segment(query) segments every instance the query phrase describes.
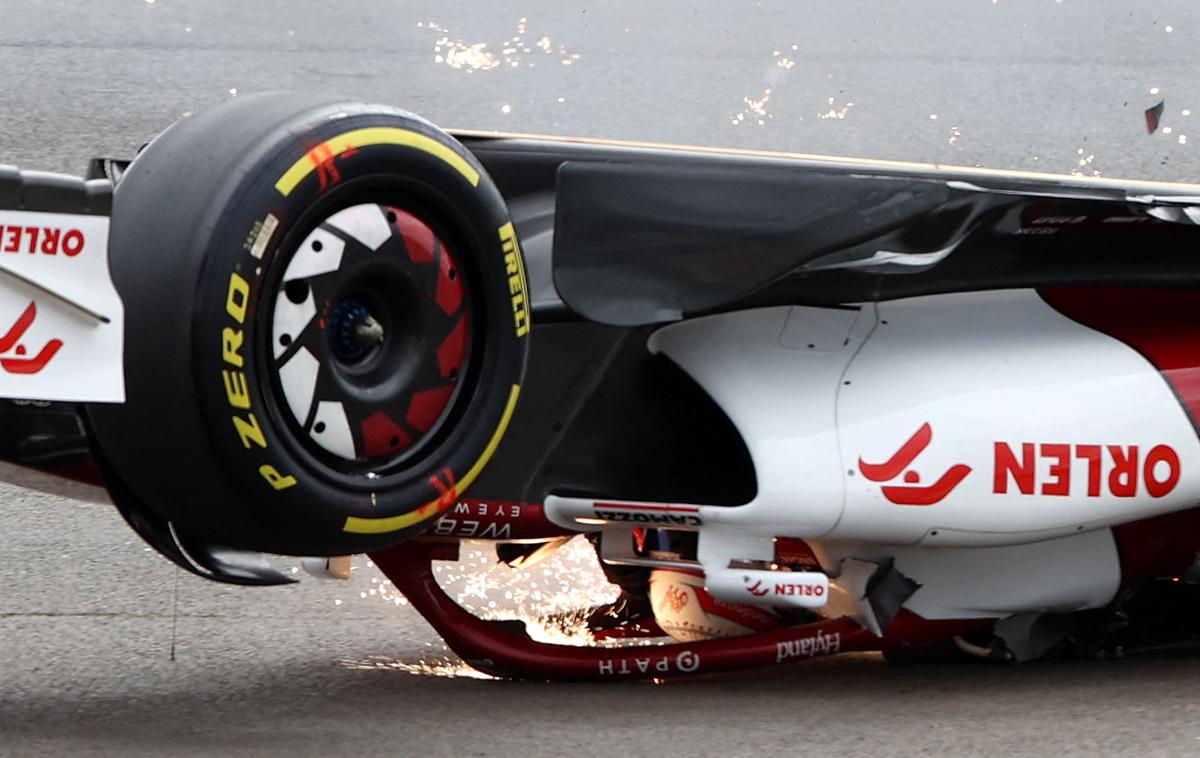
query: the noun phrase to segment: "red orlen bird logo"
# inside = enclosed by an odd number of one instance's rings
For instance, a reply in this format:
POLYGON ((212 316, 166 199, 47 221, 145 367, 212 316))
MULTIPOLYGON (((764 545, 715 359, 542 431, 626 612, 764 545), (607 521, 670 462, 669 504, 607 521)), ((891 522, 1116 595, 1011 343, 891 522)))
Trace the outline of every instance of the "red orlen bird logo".
POLYGON ((763 587, 761 578, 752 585, 749 584, 750 577, 746 576, 744 580, 748 592, 757 597, 762 597, 769 593, 770 589, 769 587, 763 587))
POLYGON ((920 453, 928 447, 932 439, 932 430, 929 423, 924 423, 900 448, 891 458, 880 464, 867 463, 860 457, 858 463, 859 469, 866 478, 874 482, 885 482, 894 480, 903 473, 904 486, 886 485, 880 488, 886 500, 898 505, 927 506, 940 502, 971 472, 972 468, 964 464, 955 464, 931 485, 920 486, 920 473, 908 468, 920 453))
POLYGON ((36 318, 37 311, 35 303, 31 301, 16 321, 0 339, 0 365, 7 373, 22 374, 36 374, 45 367, 63 345, 60 339, 50 339, 35 356, 26 357, 26 347, 19 341, 36 318), (14 355, 6 355, 12 349, 14 355))

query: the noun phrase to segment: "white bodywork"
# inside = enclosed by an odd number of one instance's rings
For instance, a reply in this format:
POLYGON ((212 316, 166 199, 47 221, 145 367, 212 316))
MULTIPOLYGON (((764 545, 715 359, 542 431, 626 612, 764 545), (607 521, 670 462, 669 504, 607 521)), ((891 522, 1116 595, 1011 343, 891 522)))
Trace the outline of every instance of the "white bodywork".
POLYGON ((124 402, 123 363, 124 309, 110 278, 107 259, 108 217, 0 210, 0 397, 85 402, 124 402))
MULTIPOLYGON (((831 582, 831 590, 841 585, 848 561, 867 561, 874 565, 890 558, 897 570, 921 586, 903 606, 926 619, 996 618, 1022 613, 1068 612, 1104 606, 1113 599, 1121 581, 1119 559, 1111 530, 1101 529, 1055 539, 1022 544, 991 547, 949 548, 813 541, 809 543, 822 565, 836 572, 840 577, 831 582)), ((854 591, 843 593, 840 599, 835 592, 822 614, 830 617, 863 615, 862 587, 853 587, 854 591)))
POLYGON ((1176 396, 1159 371, 1131 347, 1063 317, 1031 291, 949 295, 879 305, 880 324, 850 366, 838 398, 839 435, 845 472, 846 504, 831 537, 961 545, 1023 542, 1136 520, 1195 505, 1200 494, 1200 440, 1176 396), (858 459, 874 462, 887 459, 925 422, 933 428, 932 442, 911 465, 927 483, 957 464, 973 469, 942 501, 930 506, 898 506, 881 495, 881 485, 862 477, 858 459), (1005 465, 996 466, 996 445, 1021 459, 1025 444, 1033 446, 1032 493, 1022 493, 1005 465), (1166 486, 1165 460, 1144 472, 1146 455, 1163 445, 1177 455, 1179 480, 1168 492, 1155 497, 1147 487, 1156 475, 1166 486), (1139 457, 1132 494, 1114 496, 1109 480, 1116 455, 1126 462, 1135 445, 1139 457), (1094 454, 1094 445, 1102 448, 1097 463, 1078 455, 1079 450, 1094 454), (1065 461, 1061 457, 1063 444, 1072 446, 1065 461))
MULTIPOLYGON (((923 586, 905 606, 928 618, 960 618, 1094 607, 1110 601, 1120 582, 1119 561, 1109 527, 1193 506, 1200 500, 1200 441, 1185 411, 1160 372, 1132 347, 1062 316, 1030 289, 923 297, 849 309, 782 307, 724 314, 670 325, 652 335, 650 349, 668 356, 692 376, 722 407, 744 439, 757 473, 758 495, 741 506, 691 506, 699 536, 698 560, 705 572, 725 572, 731 561, 771 561, 773 537, 802 538, 812 546, 825 570, 836 579, 845 560, 894 560, 897 569, 923 586)), ((560 524, 590 523, 611 530, 630 527, 603 519, 590 499, 549 498, 546 514, 560 524)))
MULTIPOLYGON (((852 311, 805 308, 763 309, 682 322, 656 332, 649 347, 670 357, 698 381, 729 416, 747 444, 758 478, 759 492, 753 501, 735 510, 738 528, 778 536, 783 523, 795 537, 961 545, 1020 543, 1130 521, 1188 507, 1200 500, 1200 442, 1183 408, 1160 373, 1133 348, 1061 316, 1031 291, 1019 290, 915 298, 852 311), (932 440, 905 469, 921 481, 869 481, 860 463, 879 463, 892 457, 925 423, 931 426, 932 440), (960 464, 972 469, 944 498, 928 505, 899 505, 885 497, 885 488, 926 485, 960 464), (995 492, 996 443, 1007 446, 1023 462, 1024 444, 1034 445, 1034 493, 1022 494, 1012 476, 1005 476, 1007 492, 995 492), (1165 495, 1150 496, 1142 460, 1160 445, 1176 455, 1179 480, 1165 495), (1138 450, 1136 496, 1113 496, 1109 480, 1115 447, 1138 450), (1078 446, 1101 446, 1099 493, 1089 494, 1089 461, 1077 455, 1078 446), (1068 472, 1050 472, 1059 462, 1044 447, 1069 444, 1068 472)), ((1168 462, 1152 467, 1155 478, 1166 481, 1168 462)))

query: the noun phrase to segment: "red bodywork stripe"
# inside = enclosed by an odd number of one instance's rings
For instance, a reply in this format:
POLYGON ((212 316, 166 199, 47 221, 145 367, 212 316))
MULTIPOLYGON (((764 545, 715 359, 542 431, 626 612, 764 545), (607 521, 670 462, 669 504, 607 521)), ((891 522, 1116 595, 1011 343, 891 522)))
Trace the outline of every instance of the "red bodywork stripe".
POLYGON ((1039 291, 1047 303, 1072 320, 1119 340, 1137 351, 1159 370, 1180 399, 1194 426, 1200 417, 1200 292, 1168 290, 1051 288, 1039 291))
MULTIPOLYGON (((1137 351, 1158 369, 1179 400, 1194 427, 1200 432, 1200 309, 1200 292, 1152 289, 1050 288, 1039 291, 1045 301, 1068 318, 1120 341, 1137 351)), ((1145 579, 1182 576, 1193 563, 1200 543, 1200 509, 1192 509, 1118 526, 1113 529, 1121 561, 1123 590, 1145 579)))

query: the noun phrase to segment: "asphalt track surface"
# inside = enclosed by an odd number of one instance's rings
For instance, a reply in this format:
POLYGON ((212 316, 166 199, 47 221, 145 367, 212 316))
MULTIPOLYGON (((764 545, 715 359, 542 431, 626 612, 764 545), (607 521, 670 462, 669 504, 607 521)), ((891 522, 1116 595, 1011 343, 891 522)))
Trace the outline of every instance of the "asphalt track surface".
MULTIPOLYGON (((238 94, 277 89, 323 91, 403 105, 447 126, 708 144, 1155 179, 1200 180, 1200 128, 1190 143, 1192 121, 1200 118, 1200 10, 1190 3, 970 0, 879 4, 827 1, 668 4, 619 0, 573 8, 548 0, 467 4, 348 2, 94 0, 86 4, 0 1, 0 160, 27 168, 80 171, 93 154, 127 155, 172 120, 238 94), (1142 110, 1165 98, 1163 128, 1148 136, 1142 110)), ((0 755, 634 755, 1193 754, 1200 750, 1200 660, 1193 658, 1000 668, 973 666, 891 666, 869 655, 669 684, 572 685, 486 681, 408 673, 423 661, 451 674, 435 635, 411 610, 377 593, 379 574, 360 560, 351 582, 256 591, 221 587, 181 574, 140 544, 111 509, 8 487, 0 496, 0 755)))

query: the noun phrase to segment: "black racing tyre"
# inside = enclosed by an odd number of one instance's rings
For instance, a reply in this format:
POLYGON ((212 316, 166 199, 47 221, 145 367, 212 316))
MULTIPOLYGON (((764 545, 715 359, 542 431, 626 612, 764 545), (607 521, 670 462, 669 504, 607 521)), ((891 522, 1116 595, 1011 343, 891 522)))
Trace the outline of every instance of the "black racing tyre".
POLYGON ((527 356, 529 324, 523 259, 503 199, 473 155, 430 123, 398 109, 296 95, 265 95, 238 99, 180 122, 155 139, 133 162, 116 188, 109 246, 113 279, 125 305, 126 404, 88 407, 89 428, 110 476, 182 533, 230 546, 288 554, 341 554, 379 549, 426 527, 476 478, 500 441, 516 402, 527 356))

